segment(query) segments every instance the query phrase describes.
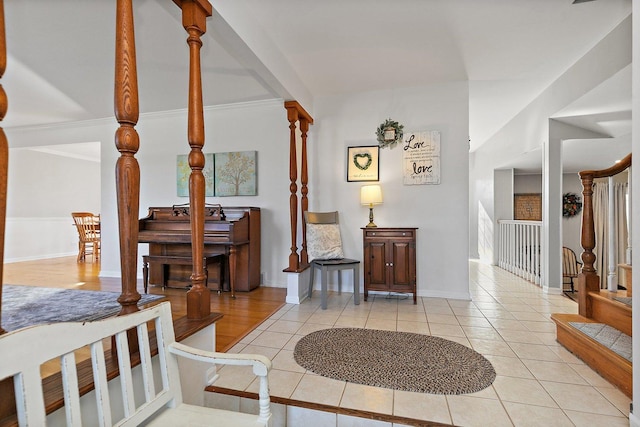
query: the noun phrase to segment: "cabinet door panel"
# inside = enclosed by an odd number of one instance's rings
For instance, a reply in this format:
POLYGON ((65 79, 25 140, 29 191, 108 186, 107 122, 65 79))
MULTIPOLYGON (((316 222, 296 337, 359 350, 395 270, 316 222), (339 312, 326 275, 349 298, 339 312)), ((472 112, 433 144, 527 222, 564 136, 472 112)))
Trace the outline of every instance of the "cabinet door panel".
POLYGON ((391 249, 392 251, 392 255, 391 259, 393 263, 393 269, 392 267, 393 276, 390 285, 393 287, 400 287, 405 288, 412 284, 411 263, 411 248, 409 242, 393 242, 391 249))
POLYGON ((386 250, 386 246, 385 242, 372 242, 369 244, 370 264, 370 274, 369 283, 372 285, 383 285, 387 283, 387 278, 386 276, 387 272, 385 254, 386 250))

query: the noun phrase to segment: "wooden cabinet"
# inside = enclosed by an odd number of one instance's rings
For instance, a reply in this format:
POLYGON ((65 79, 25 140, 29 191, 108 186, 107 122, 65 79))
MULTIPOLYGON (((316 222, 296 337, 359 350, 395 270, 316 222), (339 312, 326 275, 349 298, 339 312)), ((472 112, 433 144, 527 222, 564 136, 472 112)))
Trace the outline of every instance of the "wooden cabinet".
POLYGON ((417 304, 416 283, 416 236, 417 228, 377 228, 363 228, 364 280, 364 301, 368 300, 368 291, 383 291, 403 293, 413 293, 414 304, 417 304))

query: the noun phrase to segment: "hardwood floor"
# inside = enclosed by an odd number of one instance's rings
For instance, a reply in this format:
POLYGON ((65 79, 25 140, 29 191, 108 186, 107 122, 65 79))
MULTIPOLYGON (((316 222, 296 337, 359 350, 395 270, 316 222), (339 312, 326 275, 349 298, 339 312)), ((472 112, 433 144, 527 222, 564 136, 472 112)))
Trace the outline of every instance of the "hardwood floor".
MULTIPOLYGON (((211 311, 224 314, 222 318, 216 322, 216 351, 226 351, 285 304, 286 289, 261 287, 249 292, 237 292, 234 300, 228 292, 218 295, 215 291, 211 293, 211 311)), ((26 285, 89 290, 120 291, 121 287, 120 279, 99 277, 100 264, 91 262, 91 258, 86 262, 76 263, 76 256, 68 257, 4 264, 3 283, 7 284, 26 285)), ((175 318, 186 316, 186 291, 181 289, 163 289, 159 286, 149 286, 149 293, 167 296, 172 305, 172 310, 175 318)), ((143 293, 142 281, 138 280, 138 292, 143 293)))

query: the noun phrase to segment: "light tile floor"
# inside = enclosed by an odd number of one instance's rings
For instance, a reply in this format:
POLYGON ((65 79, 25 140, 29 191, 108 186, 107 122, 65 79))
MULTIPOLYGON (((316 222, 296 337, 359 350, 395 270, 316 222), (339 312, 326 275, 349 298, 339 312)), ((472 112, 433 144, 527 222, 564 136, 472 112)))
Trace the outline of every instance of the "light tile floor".
MULTIPOLYGON (((412 305, 412 298, 400 299, 378 294, 369 297, 369 301, 354 305, 351 294, 330 293, 327 311, 320 309, 319 291, 314 292, 314 298, 299 305, 287 304, 229 351, 234 352, 263 354, 273 359, 273 369, 270 374, 271 395, 300 400, 464 426, 627 426, 630 399, 556 342, 554 324, 550 319, 550 313, 577 313, 577 304, 564 296, 544 294, 539 287, 493 266, 470 261, 470 289, 472 301, 430 298, 418 298, 418 305, 412 305), (362 327, 437 335, 473 348, 492 362, 498 376, 491 386, 479 392, 465 395, 436 395, 397 391, 354 384, 318 376, 297 365, 293 358, 294 345, 303 336, 314 331, 334 327, 362 327)), ((228 366, 221 369, 217 386, 256 392, 258 388, 252 373, 228 366)), ((380 425, 372 421, 357 425, 380 425)))

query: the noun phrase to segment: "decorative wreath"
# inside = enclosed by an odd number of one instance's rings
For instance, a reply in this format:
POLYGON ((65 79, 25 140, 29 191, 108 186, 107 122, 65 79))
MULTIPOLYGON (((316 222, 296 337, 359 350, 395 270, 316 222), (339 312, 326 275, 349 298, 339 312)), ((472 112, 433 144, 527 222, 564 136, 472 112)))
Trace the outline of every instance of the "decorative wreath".
POLYGON ((581 198, 574 193, 567 193, 563 195, 563 217, 572 217, 581 212, 582 206, 581 198))
POLYGON ((403 130, 404 126, 395 121, 389 118, 378 127, 376 131, 377 139, 379 146, 383 148, 387 146, 392 147, 397 143, 402 140, 403 134, 403 130))
POLYGON ((361 170, 366 170, 371 166, 372 162, 372 157, 370 153, 356 153, 358 154, 354 154, 352 161, 357 168, 361 170), (363 166, 360 162, 360 159, 366 159, 366 162, 363 166))

